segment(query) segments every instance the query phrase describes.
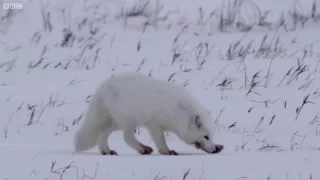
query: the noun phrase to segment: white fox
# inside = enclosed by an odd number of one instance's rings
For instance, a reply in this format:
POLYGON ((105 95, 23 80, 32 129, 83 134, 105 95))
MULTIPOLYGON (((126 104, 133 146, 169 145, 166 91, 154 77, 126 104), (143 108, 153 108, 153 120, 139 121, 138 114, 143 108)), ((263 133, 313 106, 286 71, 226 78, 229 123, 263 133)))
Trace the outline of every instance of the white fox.
POLYGON ((97 89, 91 100, 89 107, 84 120, 75 136, 75 151, 78 152, 92 148, 97 144, 102 155, 117 155, 116 151, 110 149, 108 143, 108 137, 114 131, 119 130, 123 131, 124 141, 132 148, 142 154, 150 154, 154 151, 152 148, 143 144, 136 139, 134 135, 135 129, 140 126, 145 127, 150 134, 160 154, 169 155, 178 155, 176 151, 169 149, 165 140, 164 131, 173 132, 182 140, 187 144, 194 145, 198 148, 208 153, 218 153, 223 149, 223 145, 213 144, 213 134, 211 118, 209 112, 198 103, 196 99, 183 88, 170 83, 137 73, 124 73, 114 76, 104 81, 97 89))

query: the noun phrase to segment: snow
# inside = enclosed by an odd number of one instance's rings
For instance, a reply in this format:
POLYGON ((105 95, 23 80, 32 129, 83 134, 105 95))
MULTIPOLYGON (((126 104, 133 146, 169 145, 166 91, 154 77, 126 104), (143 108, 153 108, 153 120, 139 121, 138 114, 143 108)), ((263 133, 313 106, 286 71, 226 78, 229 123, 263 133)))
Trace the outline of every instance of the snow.
MULTIPOLYGON (((104 179, 155 179, 160 180, 175 179, 272 180, 314 180, 320 178, 318 167, 320 160, 320 78, 320 43, 319 31, 320 11, 312 10, 313 2, 319 7, 320 1, 263 0, 243 1, 241 6, 228 8, 228 1, 193 0, 164 0, 160 1, 132 0, 75 1, 67 0, 54 1, 22 0, 24 10, 12 10, 10 17, 7 10, 0 9, 0 20, 0 178, 8 180, 38 180, 61 179, 65 180, 104 179), (118 152, 119 156, 101 156, 97 148, 81 153, 73 153, 73 137, 86 110, 90 97, 99 83, 104 79, 118 73, 138 71, 138 72, 181 85, 192 92, 211 113, 213 120, 217 123, 214 142, 225 145, 225 149, 219 154, 209 155, 183 143, 173 134, 166 134, 168 146, 178 152, 180 156, 165 156, 159 155, 148 133, 142 128, 136 132, 137 138, 155 149, 153 155, 141 156, 127 146, 123 140, 121 132, 112 133, 109 141, 110 147, 118 152), (145 16, 128 17, 127 12, 140 5, 148 7, 143 10, 145 16), (243 26, 237 27, 235 22, 223 26, 222 33, 220 28, 221 12, 224 18, 235 16, 235 21, 243 26), (269 23, 268 27, 258 25, 260 15, 269 10, 265 23, 269 23), (293 16, 307 20, 303 27, 299 21, 295 27, 293 16), (67 32, 71 32, 71 38, 67 43, 63 43, 67 32), (286 25, 279 28, 281 13, 286 25), (242 27, 252 27, 248 32, 242 27)), ((0 3, 11 1, 1 0, 0 3)))

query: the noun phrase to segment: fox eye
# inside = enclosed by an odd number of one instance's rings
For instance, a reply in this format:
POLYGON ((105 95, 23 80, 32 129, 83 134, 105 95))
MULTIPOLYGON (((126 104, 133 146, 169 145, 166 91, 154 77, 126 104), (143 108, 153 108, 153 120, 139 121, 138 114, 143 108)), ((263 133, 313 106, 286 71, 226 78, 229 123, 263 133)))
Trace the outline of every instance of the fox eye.
POLYGON ((209 137, 208 136, 204 136, 205 139, 208 140, 209 140, 209 137))

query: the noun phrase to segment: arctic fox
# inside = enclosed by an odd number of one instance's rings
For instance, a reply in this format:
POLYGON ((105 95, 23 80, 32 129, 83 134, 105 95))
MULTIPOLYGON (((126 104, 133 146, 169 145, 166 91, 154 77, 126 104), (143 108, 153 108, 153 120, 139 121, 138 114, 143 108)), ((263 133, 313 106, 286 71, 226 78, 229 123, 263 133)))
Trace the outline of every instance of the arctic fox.
POLYGON ((223 149, 223 145, 213 144, 213 131, 211 127, 212 122, 209 112, 198 103, 196 99, 183 88, 170 83, 137 73, 124 73, 114 76, 104 81, 97 89, 90 102, 84 121, 75 136, 75 151, 78 152, 92 148, 97 144, 102 155, 117 155, 116 151, 110 149, 108 143, 108 137, 114 131, 119 130, 123 131, 124 141, 132 148, 141 154, 150 154, 154 151, 152 148, 143 144, 136 139, 134 135, 135 129, 140 126, 145 127, 150 134, 160 154, 169 155, 178 155, 176 151, 169 149, 165 140, 164 131, 173 132, 182 140, 187 144, 194 145, 198 148, 208 153, 218 153, 223 149))

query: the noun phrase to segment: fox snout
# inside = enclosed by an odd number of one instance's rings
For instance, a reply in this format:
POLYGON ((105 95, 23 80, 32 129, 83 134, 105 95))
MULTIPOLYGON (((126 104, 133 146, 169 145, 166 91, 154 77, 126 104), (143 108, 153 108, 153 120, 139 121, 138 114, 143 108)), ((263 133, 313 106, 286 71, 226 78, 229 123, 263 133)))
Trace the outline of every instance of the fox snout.
POLYGON ((194 144, 197 149, 201 149, 201 150, 210 154, 213 154, 221 152, 223 150, 224 146, 219 144, 213 145, 209 147, 206 147, 202 144, 198 142, 194 143, 194 144))

